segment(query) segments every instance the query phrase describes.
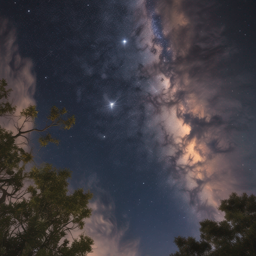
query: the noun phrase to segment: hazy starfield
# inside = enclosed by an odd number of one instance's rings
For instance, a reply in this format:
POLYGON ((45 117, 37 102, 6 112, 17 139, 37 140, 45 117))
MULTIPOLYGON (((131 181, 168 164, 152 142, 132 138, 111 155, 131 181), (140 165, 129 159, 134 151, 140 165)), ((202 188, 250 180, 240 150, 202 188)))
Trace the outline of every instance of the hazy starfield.
POLYGON ((42 126, 51 106, 66 107, 76 118, 75 127, 68 131, 56 131, 54 135, 62 141, 59 146, 54 145, 38 150, 37 137, 33 138, 32 149, 35 153, 35 164, 49 162, 60 168, 68 168, 73 171, 69 190, 81 187, 92 192, 94 196, 90 206, 93 210, 93 215, 87 222, 85 231, 95 242, 93 256, 167 256, 177 249, 173 242, 175 236, 198 236, 199 221, 206 218, 221 220, 222 216, 217 211, 221 199, 227 198, 232 192, 256 194, 256 2, 252 0, 67 0, 22 0, 12 1, 0 0, 0 79, 5 78, 13 90, 13 99, 20 108, 36 103, 39 114, 35 124, 42 126))

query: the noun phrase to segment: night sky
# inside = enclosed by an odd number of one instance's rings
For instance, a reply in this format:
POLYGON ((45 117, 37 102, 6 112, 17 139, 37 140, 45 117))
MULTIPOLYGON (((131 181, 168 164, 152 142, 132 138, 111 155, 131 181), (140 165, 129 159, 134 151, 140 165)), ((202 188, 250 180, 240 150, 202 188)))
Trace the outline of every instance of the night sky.
POLYGON ((113 0, 18 0, 14 1, 0 0, 0 78, 5 78, 13 89, 12 100, 20 109, 36 103, 39 113, 35 125, 42 128, 51 106, 66 107, 76 118, 75 127, 68 131, 53 130, 53 135, 61 140, 60 146, 51 145, 38 151, 37 134, 32 140, 31 146, 35 156, 35 164, 49 162, 60 168, 69 168, 72 172, 71 191, 77 188, 90 189, 94 195, 91 205, 93 215, 84 229, 95 241, 93 256, 163 256, 176 251, 173 241, 175 236, 198 236, 199 221, 205 218, 220 220, 223 216, 216 211, 220 201, 234 192, 256 193, 256 47, 256 2, 252 0, 138 0, 131 1, 113 0))

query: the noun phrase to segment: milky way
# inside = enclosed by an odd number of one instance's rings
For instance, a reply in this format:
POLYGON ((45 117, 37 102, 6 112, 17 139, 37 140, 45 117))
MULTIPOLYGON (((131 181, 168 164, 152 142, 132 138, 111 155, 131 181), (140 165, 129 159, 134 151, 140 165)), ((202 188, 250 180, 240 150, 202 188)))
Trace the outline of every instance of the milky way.
POLYGON ((242 86, 246 83, 243 71, 239 67, 235 67, 238 71, 237 77, 231 77, 227 71, 236 55, 236 48, 225 36, 225 28, 214 20, 214 13, 218 7, 215 2, 207 3, 200 1, 164 1, 148 2, 148 12, 145 19, 151 21, 151 35, 149 31, 146 36, 151 37, 151 49, 155 47, 155 58, 143 67, 143 72, 147 73, 152 85, 156 88, 155 92, 149 92, 147 99, 149 104, 148 109, 154 117, 152 121, 156 130, 155 142, 166 171, 169 176, 169 185, 178 189, 195 209, 199 217, 216 217, 216 209, 219 204, 219 200, 226 197, 233 191, 240 192, 244 190, 253 191, 252 183, 255 178, 252 169, 255 163, 248 164, 247 158, 251 158, 251 153, 243 138, 251 135, 254 124, 252 108, 244 104, 244 99, 236 95, 246 91, 242 86), (161 83, 153 79, 158 75, 163 77, 161 83))

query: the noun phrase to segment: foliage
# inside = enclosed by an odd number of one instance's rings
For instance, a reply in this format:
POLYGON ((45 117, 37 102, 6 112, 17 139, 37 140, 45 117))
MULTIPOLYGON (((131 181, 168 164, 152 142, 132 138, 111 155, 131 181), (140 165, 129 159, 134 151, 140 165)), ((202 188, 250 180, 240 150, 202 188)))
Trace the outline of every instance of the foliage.
POLYGON ((27 189, 28 195, 23 200, 10 204, 4 204, 0 206, 0 247, 6 251, 3 255, 13 256, 20 255, 32 255, 36 252, 37 256, 45 255, 50 256, 68 255, 72 256, 79 255, 86 255, 86 253, 91 252, 91 246, 94 242, 89 238, 82 234, 78 239, 74 240, 70 247, 68 240, 62 239, 73 230, 77 228, 83 229, 84 224, 84 220, 91 215, 91 211, 88 207, 89 200, 92 196, 91 193, 84 193, 82 189, 76 190, 72 195, 67 195, 68 191, 68 184, 67 179, 71 176, 69 171, 65 170, 57 170, 48 164, 39 168, 34 167, 29 173, 29 177, 35 182, 27 189))
POLYGON ((179 237, 175 238, 175 242, 180 251, 170 255, 173 256, 202 256, 206 255, 215 256, 237 256, 256 255, 256 197, 254 194, 249 196, 245 193, 240 196, 233 192, 227 200, 222 200, 219 209, 220 210, 225 213, 224 221, 218 222, 211 220, 205 220, 200 223, 201 240, 199 242, 191 237, 187 238, 179 237))
POLYGON ((59 109, 55 106, 54 105, 51 109, 50 114, 47 119, 51 121, 47 123, 46 123, 45 127, 41 129, 37 128, 33 128, 28 130, 24 130, 25 125, 30 122, 33 122, 36 117, 37 117, 38 111, 37 111, 35 106, 30 106, 20 112, 20 116, 24 118, 22 125, 18 126, 18 123, 16 126, 17 132, 18 133, 12 137, 16 138, 32 132, 34 131, 39 132, 43 132, 49 129, 50 128, 57 126, 66 130, 68 130, 74 126, 75 122, 75 118, 76 117, 72 116, 66 119, 63 118, 64 115, 67 114, 67 110, 65 108, 59 109))
MULTIPOLYGON (((13 114, 15 112, 16 108, 17 107, 13 107, 8 101, 5 101, 0 103, 0 116, 3 116, 7 114, 13 114)), ((7 82, 3 79, 1 80, 0 81, 0 100, 4 99, 7 100, 12 90, 10 89, 6 90, 7 84, 7 82)))
POLYGON ((42 147, 46 147, 48 144, 50 142, 58 145, 59 144, 59 140, 56 139, 52 137, 52 136, 49 132, 46 136, 42 136, 39 138, 39 142, 42 147))
MULTIPOLYGON (((28 124, 33 125, 38 113, 35 106, 29 106, 21 111, 19 116, 13 116, 16 109, 8 100, 12 89, 6 89, 7 83, 3 78, 0 82, 0 117, 11 119, 14 124, 13 129, 17 131, 14 135, 12 131, 8 131, 0 126, 0 200, 0 204, 12 198, 19 198, 23 193, 16 193, 22 188, 23 181, 26 176, 24 172, 26 164, 32 160, 33 158, 32 154, 25 151, 23 146, 28 146, 29 142, 29 138, 28 135, 33 132, 44 132, 55 126, 65 129, 70 129, 75 123, 75 117, 73 116, 66 118, 63 117, 67 114, 67 110, 64 108, 60 110, 54 105, 51 110, 44 128, 33 127, 32 129, 27 129, 28 124), (16 142, 19 140, 23 140, 20 145, 16 142)), ((49 142, 59 144, 59 140, 53 138, 49 132, 48 134, 39 138, 39 142, 42 147, 45 147, 49 142)))
POLYGON ((32 154, 28 153, 22 148, 18 147, 15 143, 15 139, 13 138, 12 133, 0 127, 0 189, 1 193, 0 204, 4 203, 8 199, 12 198, 16 195, 18 197, 21 195, 16 193, 20 190, 22 186, 22 182, 25 177, 24 172, 26 164, 32 160, 32 154))
MULTIPOLYGON (((91 215, 91 211, 88 207, 89 199, 93 196, 90 192, 84 193, 82 189, 78 189, 72 194, 68 194, 68 184, 67 180, 71 177, 71 173, 67 170, 58 170, 47 163, 40 168, 34 167, 29 171, 25 171, 26 166, 33 158, 32 154, 25 151, 24 146, 29 146, 29 139, 28 135, 33 132, 43 132, 55 126, 65 129, 69 129, 74 125, 75 121, 74 115, 68 118, 63 117, 68 113, 65 108, 60 110, 54 106, 51 110, 44 128, 40 129, 35 127, 29 130, 27 124, 33 125, 38 113, 35 106, 30 106, 22 110, 19 116, 14 116, 16 109, 8 101, 11 90, 6 89, 7 84, 5 80, 0 80, 0 116, 12 120, 16 133, 7 130, 0 126, 0 241, 0 256, 83 256, 92 251, 91 247, 93 243, 92 239, 82 234, 70 244, 67 238, 68 234, 73 239, 72 231, 83 228, 85 219, 91 215), (25 179, 32 185, 26 188, 23 183, 25 179), (23 144, 18 143, 19 139, 23 139, 23 144)), ((60 142, 48 134, 39 139, 41 146, 45 146, 50 142, 58 144, 60 142)))
MULTIPOLYGON (((19 146, 15 143, 15 139, 12 132, 6 130, 0 126, 0 193, 1 197, 0 200, 0 204, 4 203, 8 199, 21 196, 21 193, 17 193, 22 188, 22 182, 25 177, 24 173, 25 165, 32 160, 32 155, 19 146)), ((1 99, 0 108, 0 117, 12 116, 17 108, 13 107, 8 101, 8 98, 12 89, 6 90, 7 83, 3 78, 0 82, 0 101, 1 99)))

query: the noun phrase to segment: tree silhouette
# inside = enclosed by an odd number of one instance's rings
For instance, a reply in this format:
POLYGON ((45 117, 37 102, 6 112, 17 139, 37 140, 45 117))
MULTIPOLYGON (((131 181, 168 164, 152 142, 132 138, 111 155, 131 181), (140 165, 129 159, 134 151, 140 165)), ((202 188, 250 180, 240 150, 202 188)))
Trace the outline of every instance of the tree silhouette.
MULTIPOLYGON (((25 150, 23 146, 29 146, 29 134, 35 132, 44 132, 55 126, 69 130, 75 122, 74 116, 63 118, 68 113, 65 108, 60 110, 54 106, 51 110, 44 127, 42 128, 35 127, 28 129, 27 124, 33 125, 38 113, 35 106, 30 106, 22 110, 18 116, 14 115, 16 108, 9 101, 9 96, 12 90, 6 90, 7 84, 5 80, 0 80, 0 117, 12 120, 14 132, 6 129, 0 126, 0 255, 7 256, 83 256, 92 251, 93 240, 82 233, 74 240, 72 231, 79 229, 83 229, 86 218, 90 217, 91 211, 88 206, 89 201, 93 195, 89 192, 85 192, 81 189, 76 190, 71 194, 68 190, 68 184, 67 179, 71 177, 71 172, 67 170, 58 170, 49 164, 45 164, 40 167, 33 167, 29 172, 27 165, 33 158, 32 153, 25 150), (32 185, 25 187, 24 185, 24 180, 26 180, 32 185), (72 244, 67 238, 68 235, 73 240, 72 244)), ((46 146, 49 142, 58 143, 58 140, 54 138, 49 133, 39 138, 40 146, 46 146)))
MULTIPOLYGON (((29 146, 29 135, 33 132, 45 132, 51 128, 56 126, 68 130, 75 124, 75 117, 73 116, 66 118, 63 117, 67 114, 67 110, 64 108, 60 110, 55 106, 53 106, 43 128, 34 127, 31 129, 26 129, 28 124, 34 124, 34 121, 38 113, 35 106, 30 106, 22 110, 18 116, 15 116, 16 107, 9 102, 9 97, 12 90, 10 89, 6 90, 7 84, 3 78, 0 82, 0 118, 7 118, 12 121, 15 132, 9 131, 0 126, 0 204, 4 203, 7 199, 10 200, 13 198, 20 198, 23 194, 21 190, 23 180, 27 176, 24 172, 26 164, 30 162, 33 157, 31 153, 24 150, 24 146, 29 146)), ((52 137, 50 133, 43 135, 38 139, 41 146, 45 146, 50 142, 58 144, 58 140, 52 137)))
POLYGON ((215 256, 252 256, 256 255, 256 195, 251 195, 249 196, 245 193, 240 196, 233 192, 227 200, 222 200, 219 210, 225 213, 224 221, 218 222, 211 220, 205 220, 200 223, 201 240, 197 241, 192 237, 185 238, 183 237, 179 237, 175 238, 175 242, 180 251, 170 255, 171 256, 202 256, 206 255, 215 256))

